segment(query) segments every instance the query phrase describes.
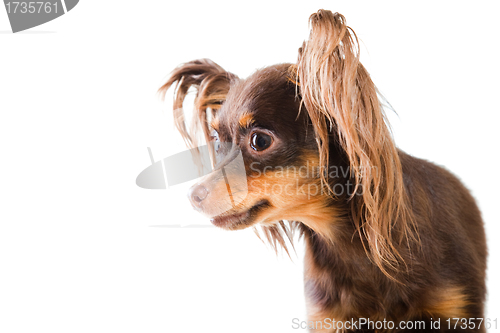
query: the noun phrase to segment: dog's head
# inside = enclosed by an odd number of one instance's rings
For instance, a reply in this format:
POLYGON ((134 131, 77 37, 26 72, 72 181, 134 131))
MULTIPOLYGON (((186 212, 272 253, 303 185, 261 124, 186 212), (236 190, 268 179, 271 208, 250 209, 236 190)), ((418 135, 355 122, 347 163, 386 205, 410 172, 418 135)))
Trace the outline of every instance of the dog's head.
POLYGON ((216 172, 207 176, 190 189, 189 197, 194 207, 212 219, 215 225, 228 229, 241 229, 258 224, 271 226, 283 220, 299 221, 329 239, 335 232, 335 220, 351 226, 343 229, 357 231, 360 237, 365 240, 375 262, 381 266, 399 261, 393 242, 395 235, 403 235, 396 241, 401 242, 411 228, 406 223, 407 205, 398 153, 386 124, 375 86, 359 60, 356 34, 345 24, 343 15, 321 10, 310 17, 311 31, 309 39, 300 49, 297 63, 276 65, 259 70, 247 79, 241 79, 209 60, 198 60, 187 63, 176 69, 160 91, 164 94, 172 84, 177 83, 174 104, 177 126, 188 144, 194 148, 197 144, 197 134, 202 133, 211 144, 216 172), (185 95, 191 86, 197 87, 193 125, 190 132, 186 128, 182 106, 185 95), (230 164, 238 156, 243 156, 244 172, 230 164))
POLYGON ((312 174, 314 166, 318 166, 318 152, 313 128, 305 111, 300 112, 301 100, 291 79, 293 75, 290 64, 282 64, 261 69, 247 79, 237 81, 230 85, 225 101, 210 123, 210 139, 215 148, 216 169, 224 172, 215 172, 205 178, 190 190, 190 199, 194 207, 211 218, 214 225, 229 229, 240 229, 259 223, 270 225, 282 220, 303 220, 314 202, 319 209, 318 203, 329 196, 319 196, 320 184, 318 176, 312 174), (244 163, 244 172, 231 165, 237 155, 242 156, 244 163), (231 203, 231 209, 225 209, 231 203), (313 188, 315 193, 311 195, 313 188))

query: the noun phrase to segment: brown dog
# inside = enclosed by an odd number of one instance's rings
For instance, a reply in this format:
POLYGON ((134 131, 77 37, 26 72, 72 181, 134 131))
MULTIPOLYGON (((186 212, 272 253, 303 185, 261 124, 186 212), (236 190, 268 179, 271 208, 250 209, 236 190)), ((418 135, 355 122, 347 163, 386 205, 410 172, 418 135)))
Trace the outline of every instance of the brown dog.
POLYGON ((309 319, 314 323, 314 331, 433 331, 440 320, 440 331, 486 331, 482 323, 485 294, 486 244, 482 219, 473 198, 457 178, 441 167, 413 157, 396 148, 386 122, 377 91, 367 71, 359 61, 357 37, 345 23, 342 15, 321 10, 310 17, 311 31, 309 40, 300 48, 297 64, 280 64, 259 70, 247 79, 241 79, 209 60, 192 61, 177 68, 160 91, 164 94, 172 84, 177 83, 174 105, 177 126, 190 146, 197 146, 196 135, 200 132, 216 145, 212 150, 219 172, 209 175, 191 189, 190 198, 194 207, 211 218, 216 226, 233 230, 259 225, 271 243, 285 245, 293 230, 299 230, 306 242, 305 285, 309 319), (192 132, 186 129, 182 107, 184 98, 191 85, 198 88, 192 132), (245 161, 245 177, 238 176, 228 165, 238 152, 245 161), (226 141, 231 145, 218 145, 226 141))

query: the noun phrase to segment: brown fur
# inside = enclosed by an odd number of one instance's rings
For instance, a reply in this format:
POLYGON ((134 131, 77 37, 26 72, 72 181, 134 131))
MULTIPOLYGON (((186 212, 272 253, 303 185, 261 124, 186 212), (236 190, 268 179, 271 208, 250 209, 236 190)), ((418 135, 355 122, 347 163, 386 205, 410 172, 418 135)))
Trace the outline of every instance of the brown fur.
POLYGON ((191 196, 194 208, 214 219, 214 224, 230 230, 260 226, 260 232, 272 245, 286 248, 287 240, 293 241, 293 232, 298 231, 305 240, 305 290, 310 320, 336 319, 345 321, 362 318, 399 321, 422 320, 427 323, 436 318, 482 318, 485 294, 486 242, 480 213, 471 195, 458 179, 443 168, 413 157, 397 149, 389 130, 376 88, 359 59, 357 37, 346 24, 343 15, 321 10, 310 17, 311 31, 309 39, 299 50, 298 63, 271 66, 258 71, 247 79, 240 79, 209 60, 198 60, 179 66, 160 90, 163 94, 177 81, 174 104, 176 125, 191 148, 197 145, 196 134, 201 131, 209 141, 211 131, 216 130, 221 142, 231 142, 231 147, 218 154, 217 172, 207 176, 194 187, 191 196), (181 105, 190 86, 198 88, 192 131, 186 129, 181 105), (237 153, 241 153, 245 162, 246 177, 239 176, 227 164, 237 153), (252 139, 266 134, 273 139, 267 149, 255 149, 252 139), (244 184, 248 184, 248 195, 239 190, 244 184), (229 190, 228 180, 237 186, 229 190), (226 206, 227 211, 215 212, 226 206))

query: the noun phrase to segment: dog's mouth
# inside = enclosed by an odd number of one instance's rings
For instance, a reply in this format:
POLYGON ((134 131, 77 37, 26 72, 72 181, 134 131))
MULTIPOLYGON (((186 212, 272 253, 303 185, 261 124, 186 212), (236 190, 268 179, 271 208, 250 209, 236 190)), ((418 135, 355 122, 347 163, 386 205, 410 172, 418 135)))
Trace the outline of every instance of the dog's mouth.
POLYGON ((235 229, 242 229, 247 227, 251 225, 255 220, 259 212, 271 206, 268 200, 261 200, 256 204, 249 209, 242 212, 233 212, 219 215, 212 218, 211 219, 212 224, 216 226, 221 228, 234 230, 235 229))

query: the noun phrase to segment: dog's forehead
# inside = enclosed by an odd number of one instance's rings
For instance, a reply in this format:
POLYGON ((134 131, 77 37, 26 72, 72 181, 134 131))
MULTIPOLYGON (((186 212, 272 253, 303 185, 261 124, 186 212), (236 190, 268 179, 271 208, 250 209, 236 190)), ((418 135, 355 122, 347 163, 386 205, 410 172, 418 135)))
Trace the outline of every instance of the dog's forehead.
POLYGON ((282 64, 264 68, 257 71, 248 78, 234 82, 229 89, 226 99, 217 116, 217 124, 222 128, 233 131, 237 127, 242 128, 249 127, 255 124, 265 125, 271 123, 275 125, 281 121, 292 117, 297 114, 295 89, 295 85, 289 77, 289 64, 282 64), (291 116, 288 112, 292 112, 291 116))

